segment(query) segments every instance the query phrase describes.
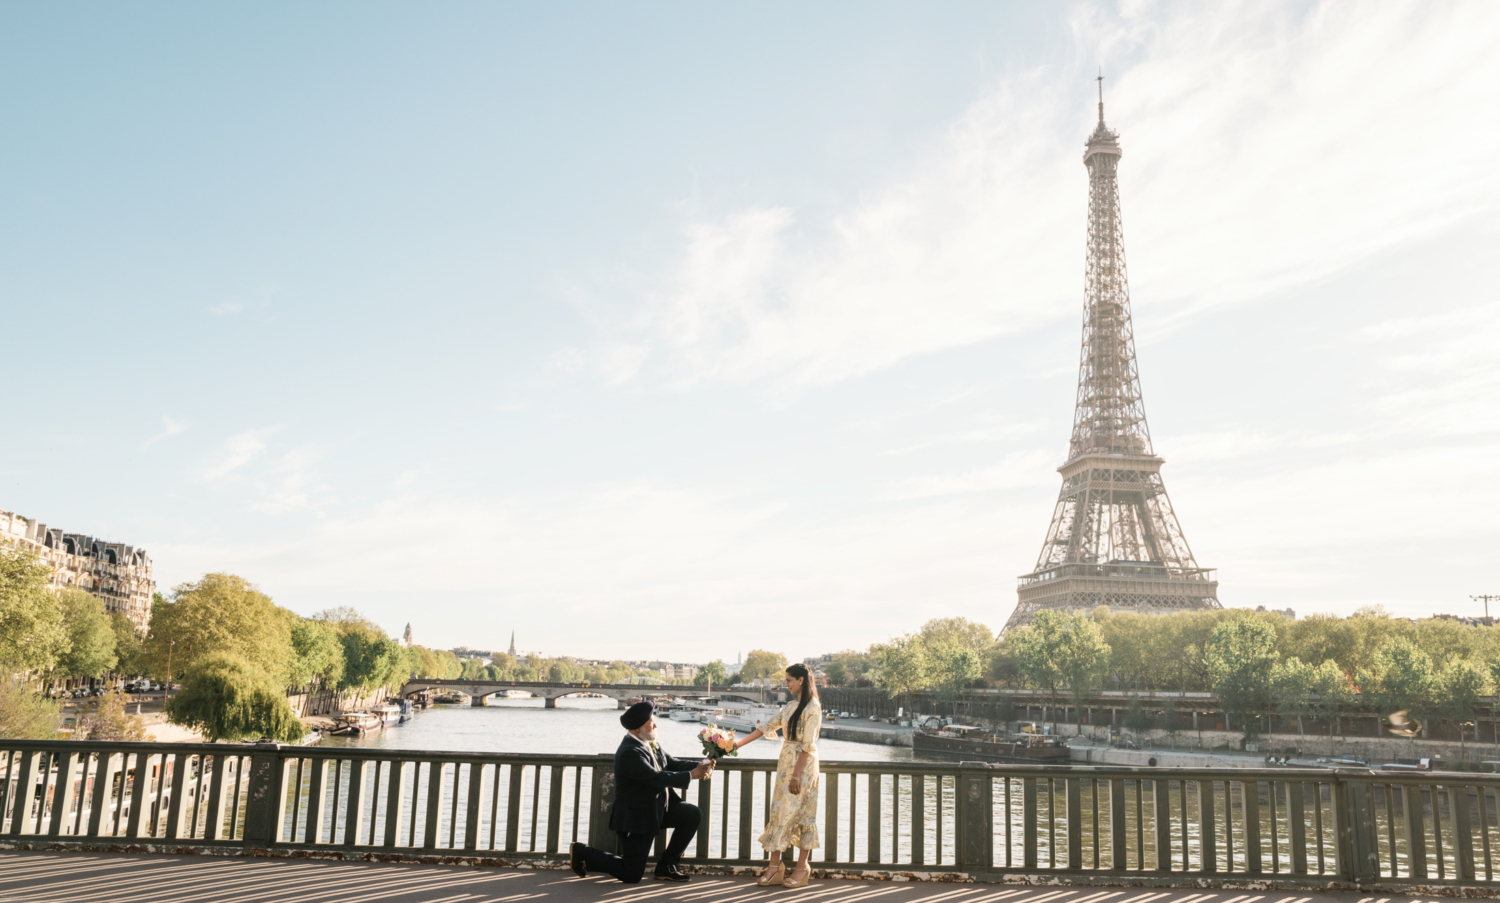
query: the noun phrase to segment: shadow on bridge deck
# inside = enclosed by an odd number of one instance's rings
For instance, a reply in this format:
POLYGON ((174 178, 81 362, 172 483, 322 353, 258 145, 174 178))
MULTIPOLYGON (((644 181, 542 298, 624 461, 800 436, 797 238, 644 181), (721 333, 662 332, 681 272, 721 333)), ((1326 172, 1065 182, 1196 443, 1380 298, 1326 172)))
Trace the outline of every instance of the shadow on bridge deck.
POLYGON ((1390 903, 1437 903, 1436 899, 1409 894, 1378 898, 1347 893, 1295 893, 1267 891, 1035 886, 863 880, 817 880, 801 891, 755 887, 751 878, 700 876, 681 886, 648 880, 632 887, 594 875, 582 880, 561 869, 524 869, 313 860, 68 852, 0 851, 0 900, 82 903, 273 903, 348 903, 379 900, 383 903, 594 903, 651 899, 660 903, 747 903, 786 896, 823 903, 1075 903, 1390 903))

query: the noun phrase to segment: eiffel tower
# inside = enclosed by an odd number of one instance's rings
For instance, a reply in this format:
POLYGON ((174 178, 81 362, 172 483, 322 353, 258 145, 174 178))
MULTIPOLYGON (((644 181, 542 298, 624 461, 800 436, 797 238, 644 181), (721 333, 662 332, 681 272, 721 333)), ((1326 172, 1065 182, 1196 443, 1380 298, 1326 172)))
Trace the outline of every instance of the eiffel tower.
POLYGON ((1018 602, 1004 630, 1027 625, 1037 611, 1051 609, 1086 612, 1101 604, 1114 610, 1153 613, 1219 608, 1215 571, 1197 566, 1172 508, 1159 471, 1165 460, 1154 454, 1143 406, 1135 352, 1116 172, 1121 152, 1117 136, 1104 123, 1101 75, 1098 125, 1087 142, 1084 158, 1090 182, 1084 323, 1075 415, 1067 462, 1059 468, 1064 483, 1035 570, 1019 579, 1018 602))

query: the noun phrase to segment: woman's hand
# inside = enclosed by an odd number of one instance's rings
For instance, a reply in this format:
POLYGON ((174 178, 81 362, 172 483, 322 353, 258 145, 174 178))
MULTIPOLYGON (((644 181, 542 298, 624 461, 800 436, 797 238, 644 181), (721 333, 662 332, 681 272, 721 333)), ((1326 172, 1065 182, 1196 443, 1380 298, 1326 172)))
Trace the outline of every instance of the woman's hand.
POLYGON ((800 777, 794 775, 789 782, 788 789, 791 794, 796 795, 800 794, 801 786, 800 777))

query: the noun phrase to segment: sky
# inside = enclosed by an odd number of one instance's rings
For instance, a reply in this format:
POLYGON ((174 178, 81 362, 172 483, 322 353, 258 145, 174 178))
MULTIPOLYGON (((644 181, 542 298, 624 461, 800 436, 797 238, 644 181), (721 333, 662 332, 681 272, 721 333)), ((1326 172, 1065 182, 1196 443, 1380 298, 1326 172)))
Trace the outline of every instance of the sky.
POLYGON ((1119 176, 1143 392, 1167 488, 1199 565, 1217 568, 1223 605, 1346 614, 1370 604, 1407 616, 1483 611, 1470 595, 1499 592, 1500 302, 1491 277, 1500 230, 1499 5, 1492 3, 858 3, 255 4, 0 5, 0 326, 7 364, 0 402, 0 509, 149 550, 163 591, 213 571, 241 574, 294 612, 348 604, 426 646, 496 648, 585 657, 709 661, 764 647, 795 659, 874 643, 950 615, 1002 627, 1038 554, 1058 492, 1072 416, 1081 325, 1087 178, 1081 159, 1103 70, 1106 119, 1125 149, 1119 176))

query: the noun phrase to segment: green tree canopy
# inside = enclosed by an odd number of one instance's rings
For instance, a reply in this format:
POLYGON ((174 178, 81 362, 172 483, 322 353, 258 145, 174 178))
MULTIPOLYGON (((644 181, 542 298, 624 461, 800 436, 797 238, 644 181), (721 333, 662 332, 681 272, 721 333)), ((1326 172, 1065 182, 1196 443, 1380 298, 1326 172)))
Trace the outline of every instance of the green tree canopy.
POLYGON ((832 661, 829 665, 825 672, 828 677, 829 683, 835 686, 842 686, 848 681, 849 677, 847 666, 841 661, 832 661))
POLYGON ((282 742, 297 742, 306 733, 305 728, 292 711, 280 682, 240 657, 216 651, 196 658, 191 669, 181 682, 180 689, 165 705, 168 721, 200 732, 210 743, 265 737, 282 742))
POLYGON ((699 686, 723 686, 726 682, 728 677, 726 667, 722 660, 714 660, 699 669, 695 677, 695 684, 699 686))
POLYGON ((740 673, 740 679, 745 681, 762 678, 780 678, 788 663, 786 658, 783 654, 756 649, 747 654, 740 673))
POLYGON ((1204 653, 1212 687, 1229 714, 1236 717, 1246 737, 1254 736, 1256 728, 1255 716, 1266 709, 1271 701, 1273 670, 1279 659, 1276 633, 1264 619, 1242 615, 1213 629, 1204 653))
POLYGON ((1304 730, 1303 719, 1312 715, 1311 696, 1314 690, 1315 669, 1294 656, 1277 662, 1273 667, 1271 675, 1271 685, 1278 713, 1285 717, 1297 719, 1299 734, 1304 730))
POLYGON ((283 685, 291 685, 293 658, 290 623, 286 613, 246 579, 230 574, 214 573, 174 588, 171 601, 154 606, 149 633, 142 655, 147 673, 158 679, 166 679, 169 664, 178 677, 192 671, 200 658, 221 653, 236 657, 283 685))
POLYGON ((295 687, 326 686, 337 686, 344 673, 344 650, 337 631, 330 622, 297 618, 290 628, 290 636, 293 654, 290 685, 295 687))
POLYGON ((1082 614, 1050 610, 1038 612, 1029 626, 1018 633, 1011 643, 1017 667, 1023 676, 1035 686, 1050 691, 1054 722, 1056 718, 1056 696, 1059 689, 1067 688, 1076 696, 1081 695, 1101 677, 1107 664, 1110 648, 1104 640, 1101 626, 1082 614))
POLYGON ((70 677, 99 677, 116 667, 118 660, 116 649, 116 635, 102 600, 76 587, 67 587, 59 594, 58 603, 62 611, 68 642, 52 670, 55 675, 70 677))
POLYGON ((48 670, 54 667, 59 657, 67 648, 68 639, 62 610, 49 587, 51 571, 38 557, 24 550, 0 544, 0 667, 7 671, 48 670))
POLYGON ((981 656, 988 652, 995 641, 994 633, 985 625, 970 621, 963 617, 934 618, 923 624, 920 630, 920 635, 929 648, 936 649, 949 646, 966 648, 981 656))
POLYGON ((10 739, 53 740, 58 738, 57 728, 60 706, 58 702, 42 697, 33 686, 11 679, 7 676, 0 676, 0 738, 10 739))
POLYGON ((1388 713, 1404 710, 1409 711, 1410 717, 1424 722, 1435 715, 1437 691, 1439 687, 1435 670, 1430 657, 1405 636, 1395 635, 1386 640, 1376 653, 1372 665, 1373 670, 1362 672, 1360 678, 1361 689, 1368 694, 1374 703, 1388 713))
POLYGON ((116 673, 128 677, 138 676, 141 672, 142 637, 131 620, 123 612, 115 612, 110 615, 110 624, 115 640, 115 649, 118 660, 115 666, 116 673))
POLYGON ((903 696, 913 691, 925 688, 929 682, 929 666, 926 644, 919 634, 908 634, 871 647, 870 654, 877 664, 878 682, 892 697, 903 696))

